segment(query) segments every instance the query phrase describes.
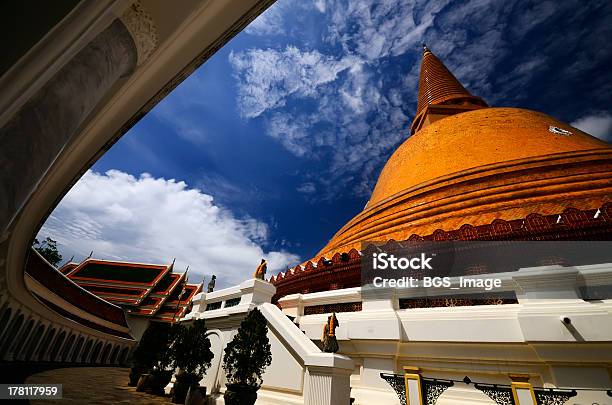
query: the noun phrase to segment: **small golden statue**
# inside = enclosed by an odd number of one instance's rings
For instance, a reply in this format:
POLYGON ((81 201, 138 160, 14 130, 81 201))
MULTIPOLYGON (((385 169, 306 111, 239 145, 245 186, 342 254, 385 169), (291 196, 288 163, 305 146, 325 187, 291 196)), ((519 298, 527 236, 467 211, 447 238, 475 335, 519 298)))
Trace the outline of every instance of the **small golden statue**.
POLYGON ((323 351, 330 353, 335 353, 339 350, 339 346, 335 334, 335 330, 339 325, 335 312, 328 316, 328 318, 326 323, 324 327, 322 340, 323 344, 323 351))
POLYGON ((267 264, 266 260, 262 258, 261 262, 258 266, 254 274, 253 275, 254 278, 258 278, 259 279, 264 280, 267 268, 267 264))

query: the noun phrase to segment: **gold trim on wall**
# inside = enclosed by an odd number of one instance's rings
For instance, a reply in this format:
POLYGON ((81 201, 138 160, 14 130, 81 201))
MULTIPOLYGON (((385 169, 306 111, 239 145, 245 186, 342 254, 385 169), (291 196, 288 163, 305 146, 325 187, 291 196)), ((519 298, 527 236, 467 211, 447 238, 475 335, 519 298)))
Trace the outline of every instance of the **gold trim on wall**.
POLYGON ((419 402, 418 404, 411 404, 414 405, 423 405, 422 391, 420 370, 418 367, 408 366, 403 367, 404 372, 405 386, 406 394, 405 392, 406 398, 406 404, 411 405, 410 400, 409 391, 409 380, 417 380, 417 387, 419 402))
POLYGON ((533 388, 533 387, 529 382, 521 381, 515 381, 511 375, 512 382, 511 387, 512 394, 515 405, 526 405, 520 403, 517 392, 517 389, 525 389, 529 390, 534 405, 538 405, 533 388))

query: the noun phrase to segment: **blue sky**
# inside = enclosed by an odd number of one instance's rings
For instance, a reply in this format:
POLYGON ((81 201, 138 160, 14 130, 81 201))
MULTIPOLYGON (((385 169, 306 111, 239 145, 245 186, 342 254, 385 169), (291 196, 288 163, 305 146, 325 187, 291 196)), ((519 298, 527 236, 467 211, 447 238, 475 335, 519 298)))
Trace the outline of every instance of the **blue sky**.
POLYGON ((217 272, 220 285, 235 283, 251 275, 262 255, 270 258, 272 273, 311 258, 343 224, 363 208, 385 161, 405 138, 414 114, 422 41, 426 42, 471 92, 495 106, 516 106, 542 111, 609 141, 612 130, 612 89, 610 70, 612 63, 612 3, 604 1, 430 1, 278 1, 173 91, 101 158, 60 204, 40 233, 57 239, 66 258, 74 254, 78 260, 94 249, 94 257, 163 262, 176 258, 178 271, 190 264, 194 280, 217 272))

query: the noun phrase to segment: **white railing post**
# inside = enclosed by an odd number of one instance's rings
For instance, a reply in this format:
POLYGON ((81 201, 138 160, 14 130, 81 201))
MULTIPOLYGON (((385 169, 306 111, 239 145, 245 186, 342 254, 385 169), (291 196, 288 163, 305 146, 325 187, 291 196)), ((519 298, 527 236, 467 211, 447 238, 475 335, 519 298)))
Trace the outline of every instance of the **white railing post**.
POLYGON ((352 372, 352 367, 348 368, 345 363, 341 366, 329 366, 325 367, 319 366, 307 366, 306 370, 304 404, 307 405, 349 405, 350 401, 350 376, 352 372))

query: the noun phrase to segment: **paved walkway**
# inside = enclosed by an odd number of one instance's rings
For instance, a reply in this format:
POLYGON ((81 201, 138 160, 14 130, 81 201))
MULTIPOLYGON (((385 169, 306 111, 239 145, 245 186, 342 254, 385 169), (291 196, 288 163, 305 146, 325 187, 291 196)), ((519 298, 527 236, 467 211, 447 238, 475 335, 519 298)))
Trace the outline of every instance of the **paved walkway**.
POLYGON ((51 370, 32 375, 26 379, 25 383, 32 384, 56 383, 63 384, 63 400, 31 400, 30 404, 37 405, 50 404, 48 405, 107 404, 171 404, 170 398, 156 396, 136 391, 134 387, 127 387, 129 368, 99 367, 95 368, 85 367, 80 368, 66 368, 51 370))

